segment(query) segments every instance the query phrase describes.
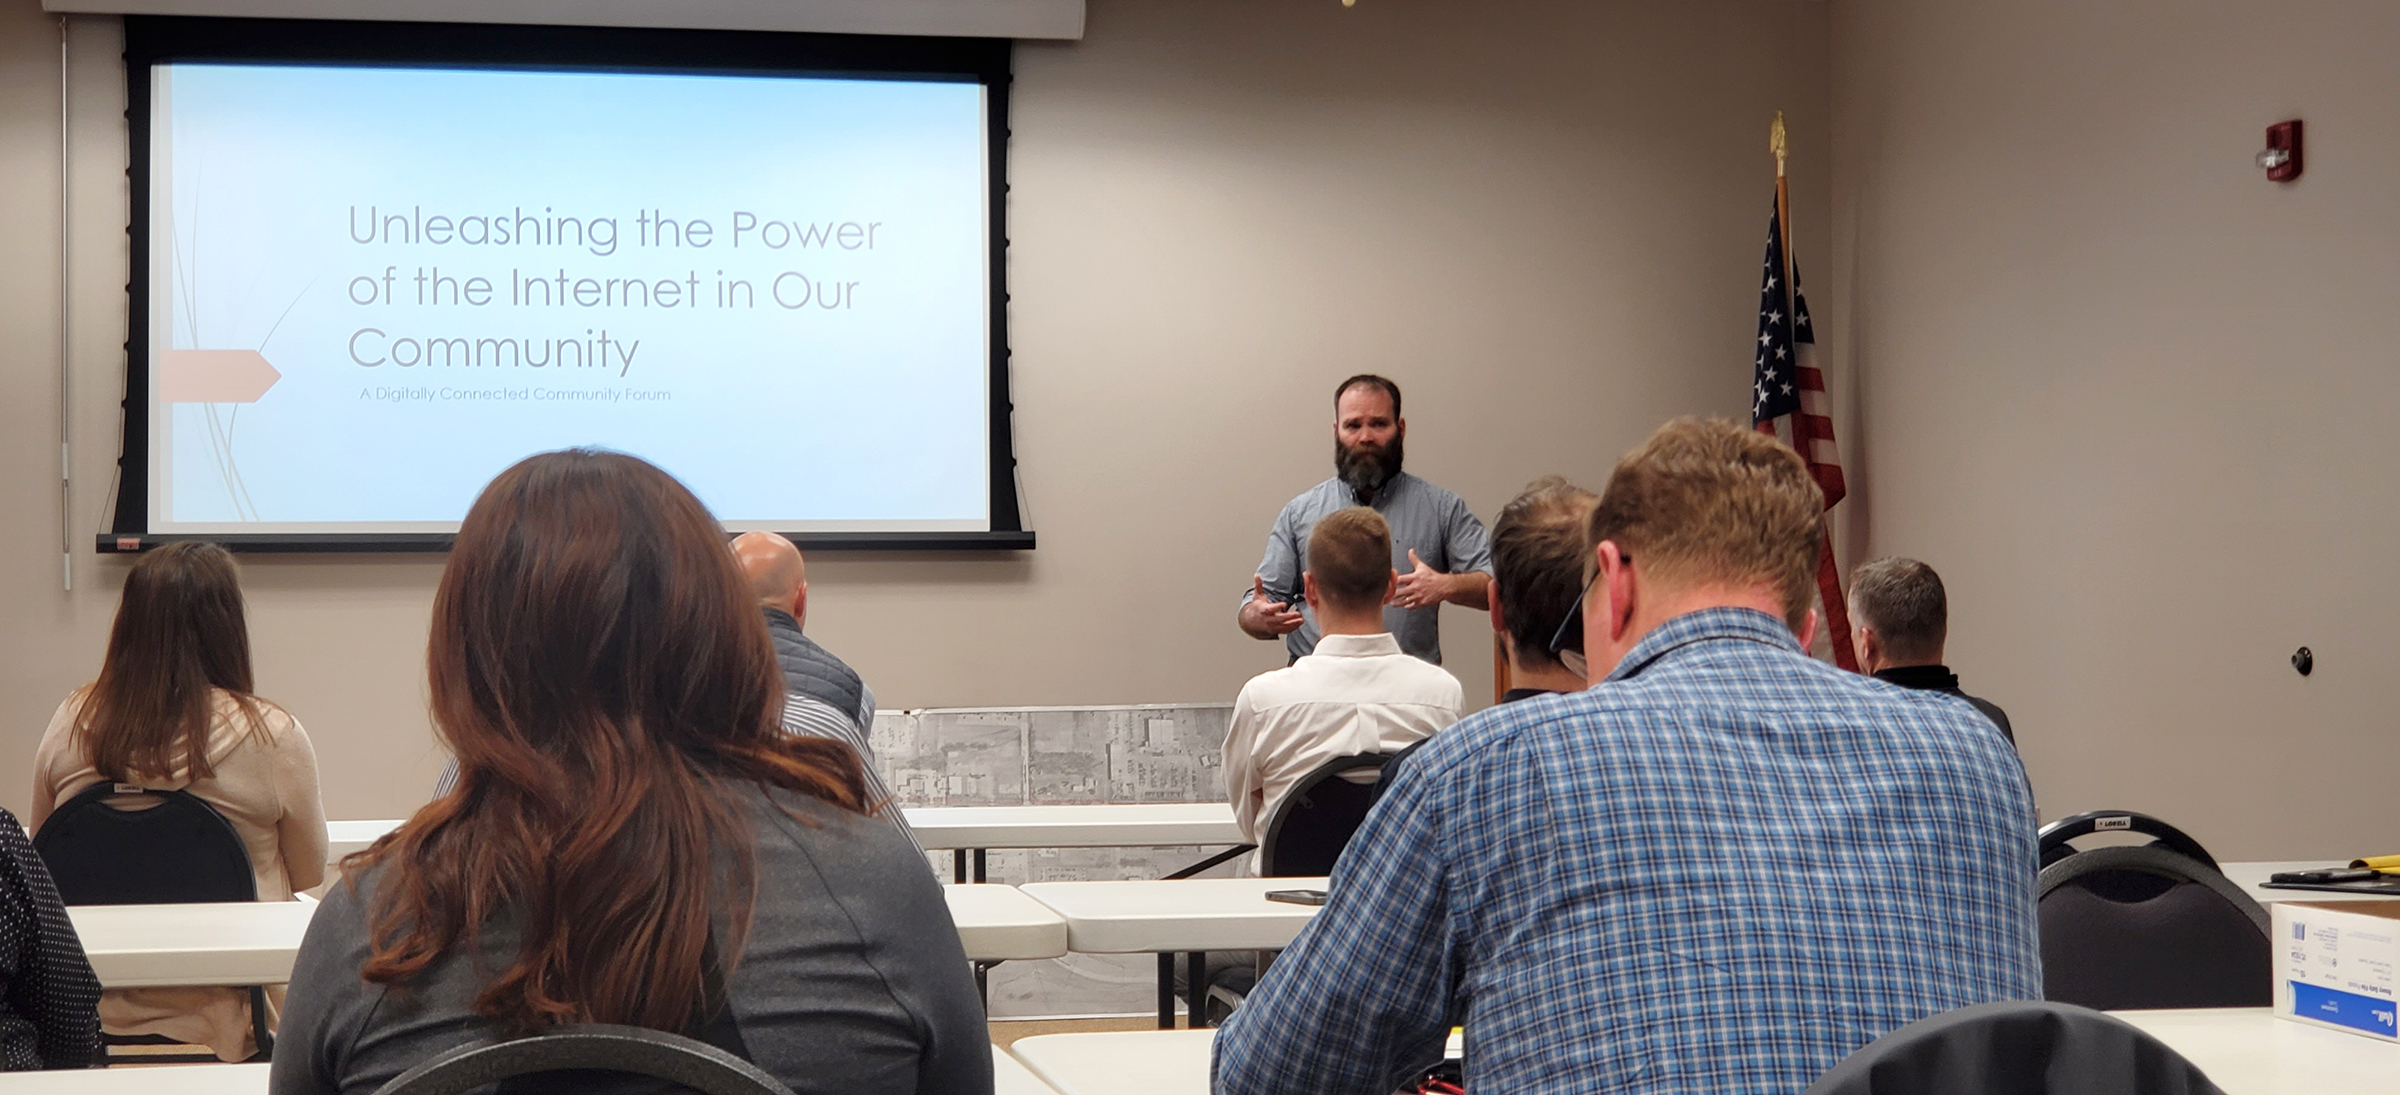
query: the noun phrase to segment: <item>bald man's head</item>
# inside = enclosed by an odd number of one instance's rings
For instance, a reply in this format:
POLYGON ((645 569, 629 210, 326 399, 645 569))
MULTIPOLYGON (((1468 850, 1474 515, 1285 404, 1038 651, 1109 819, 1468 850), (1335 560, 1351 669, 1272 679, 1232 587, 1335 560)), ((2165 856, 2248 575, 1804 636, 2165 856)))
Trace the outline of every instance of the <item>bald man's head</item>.
POLYGON ((771 532, 755 531, 742 534, 732 541, 732 551, 762 605, 779 609, 800 619, 805 611, 806 583, 804 559, 796 546, 787 538, 771 532))

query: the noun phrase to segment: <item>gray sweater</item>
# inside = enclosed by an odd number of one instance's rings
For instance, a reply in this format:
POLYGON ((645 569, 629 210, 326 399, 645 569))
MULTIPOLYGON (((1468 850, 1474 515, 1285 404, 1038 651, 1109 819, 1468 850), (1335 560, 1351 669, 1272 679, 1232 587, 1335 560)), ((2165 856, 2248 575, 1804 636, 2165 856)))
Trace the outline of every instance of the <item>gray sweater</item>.
MULTIPOLYGON (((753 1061, 795 1091, 874 1095, 992 1091, 991 1054, 981 1003, 941 889, 922 859, 893 827, 786 791, 766 792, 809 823, 795 822, 753 788, 739 790, 757 833, 758 892, 750 935, 726 986, 736 1025, 753 1061)), ((383 870, 360 877, 356 891, 337 883, 311 923, 293 974, 272 1069, 272 1095, 367 1094, 411 1066, 490 1033, 490 1024, 470 1011, 483 980, 475 968, 497 969, 513 959, 519 937, 513 925, 496 922, 399 991, 365 983, 358 974, 368 954, 364 911, 383 870)), ((627 1084, 593 1091, 641 1091, 653 1085, 627 1084)))

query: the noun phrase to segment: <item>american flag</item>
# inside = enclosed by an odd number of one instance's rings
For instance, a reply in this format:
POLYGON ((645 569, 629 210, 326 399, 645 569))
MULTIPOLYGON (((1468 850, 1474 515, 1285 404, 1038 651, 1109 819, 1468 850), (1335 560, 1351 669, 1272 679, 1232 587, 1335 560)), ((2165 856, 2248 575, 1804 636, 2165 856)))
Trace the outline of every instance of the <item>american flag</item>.
MULTIPOLYGON (((1763 277, 1754 367, 1753 423, 1759 430, 1776 434, 1801 454, 1822 491, 1827 510, 1841 501, 1847 492, 1826 395, 1824 377, 1815 360, 1815 340, 1805 300, 1800 290, 1797 262, 1787 260, 1780 178, 1778 199, 1771 214, 1763 277)), ((1838 665, 1856 669, 1845 602, 1829 536, 1820 553, 1818 580, 1825 634, 1838 665)))

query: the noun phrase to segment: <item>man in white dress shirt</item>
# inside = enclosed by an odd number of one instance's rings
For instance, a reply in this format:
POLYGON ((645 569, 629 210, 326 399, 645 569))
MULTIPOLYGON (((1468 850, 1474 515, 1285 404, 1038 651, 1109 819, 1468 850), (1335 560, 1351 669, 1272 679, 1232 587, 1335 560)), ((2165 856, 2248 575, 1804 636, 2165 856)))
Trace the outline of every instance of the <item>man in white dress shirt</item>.
POLYGON ((1247 683, 1236 702, 1225 744, 1224 775, 1235 818, 1246 843, 1258 843, 1283 796, 1303 777, 1332 758, 1361 753, 1395 753, 1458 720, 1464 703, 1462 686, 1448 671, 1406 653, 1385 626, 1383 607, 1399 578, 1391 566, 1390 531, 1383 517, 1372 509, 1354 506, 1317 520, 1308 540, 1303 593, 1323 633, 1313 652, 1247 683))

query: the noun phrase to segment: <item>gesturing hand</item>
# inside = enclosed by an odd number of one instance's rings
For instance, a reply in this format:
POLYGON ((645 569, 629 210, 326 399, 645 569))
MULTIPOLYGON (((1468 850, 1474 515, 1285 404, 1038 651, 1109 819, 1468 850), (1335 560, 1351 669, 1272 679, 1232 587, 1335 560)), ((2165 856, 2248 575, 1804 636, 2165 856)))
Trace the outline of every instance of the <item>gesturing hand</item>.
POLYGON ((1409 609, 1414 609, 1437 605, 1447 597, 1447 575, 1434 570, 1420 559, 1412 548, 1407 554, 1413 569, 1399 576, 1393 595, 1388 603, 1409 609))
POLYGON ((1254 594, 1242 607, 1238 621, 1244 631, 1260 639, 1279 637, 1299 629, 1304 621, 1303 615, 1284 602, 1273 600, 1265 589, 1262 575, 1254 575, 1254 594))

